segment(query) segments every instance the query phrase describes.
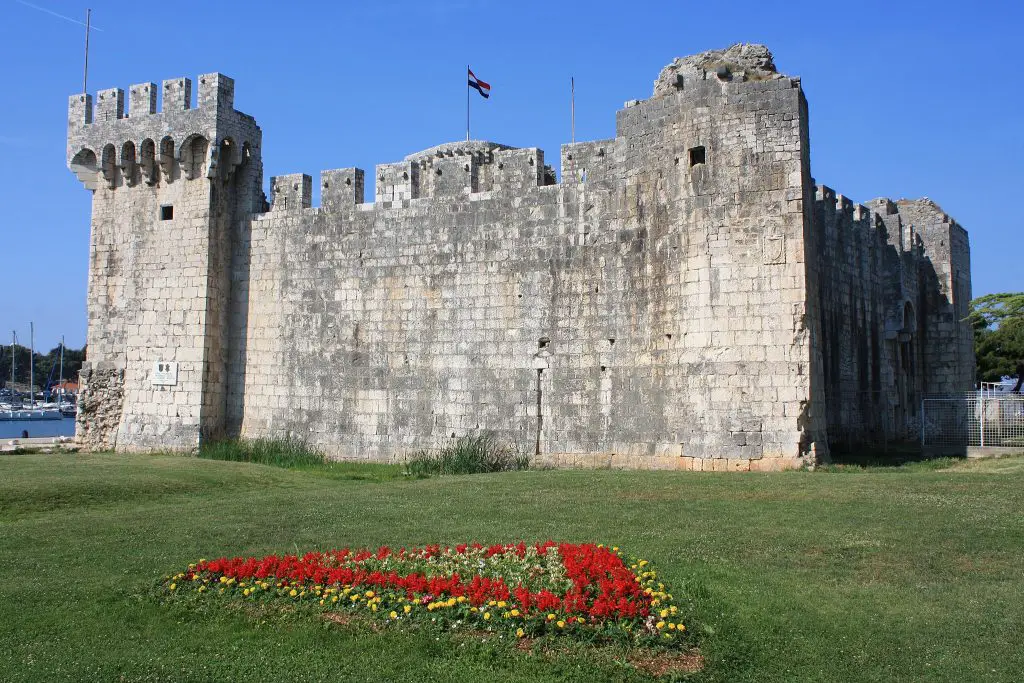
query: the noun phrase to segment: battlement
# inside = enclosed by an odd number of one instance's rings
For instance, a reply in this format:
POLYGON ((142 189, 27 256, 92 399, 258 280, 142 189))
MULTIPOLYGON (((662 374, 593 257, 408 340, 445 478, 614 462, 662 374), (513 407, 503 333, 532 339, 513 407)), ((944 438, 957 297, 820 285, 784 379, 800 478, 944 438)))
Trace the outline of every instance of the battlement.
MULTIPOLYGON (((92 96, 86 93, 71 96, 69 102, 69 124, 80 126, 159 114, 184 112, 193 109, 193 81, 186 77, 164 80, 160 89, 153 82, 130 85, 128 101, 129 107, 125 110, 125 92, 120 88, 111 88, 98 91, 94 110, 92 96), (158 94, 162 94, 162 110, 157 107, 158 94)), ((234 79, 215 72, 198 76, 198 109, 224 111, 232 111, 234 103, 234 79)))
POLYGON ((258 154, 262 135, 252 118, 233 109, 234 80, 217 72, 198 76, 198 107, 193 107, 193 80, 184 77, 163 81, 161 89, 151 82, 132 85, 128 92, 128 110, 125 109, 125 92, 118 87, 98 91, 95 101, 90 94, 73 95, 69 100, 67 164, 88 189, 130 187, 143 182, 150 186, 182 179, 230 177, 236 167, 258 154), (162 93, 163 108, 158 110, 158 95, 162 93))

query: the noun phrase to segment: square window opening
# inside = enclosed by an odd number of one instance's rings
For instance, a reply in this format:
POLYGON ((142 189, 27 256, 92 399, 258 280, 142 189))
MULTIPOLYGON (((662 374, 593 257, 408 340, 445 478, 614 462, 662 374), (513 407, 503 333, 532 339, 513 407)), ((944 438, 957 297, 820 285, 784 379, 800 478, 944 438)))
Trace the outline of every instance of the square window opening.
POLYGON ((692 167, 706 162, 706 154, 704 146, 699 146, 689 149, 689 165, 692 167))
POLYGON ((160 208, 160 220, 163 221, 173 220, 174 216, 174 212, 173 205, 162 205, 160 208))

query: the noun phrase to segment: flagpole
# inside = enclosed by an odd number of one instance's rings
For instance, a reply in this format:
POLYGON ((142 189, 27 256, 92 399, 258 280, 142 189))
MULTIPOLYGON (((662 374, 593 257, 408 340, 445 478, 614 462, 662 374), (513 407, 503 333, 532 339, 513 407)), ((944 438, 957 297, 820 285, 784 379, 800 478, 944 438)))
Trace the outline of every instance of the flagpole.
MULTIPOLYGON (((466 102, 467 106, 466 111, 466 141, 468 142, 470 139, 470 97, 469 88, 467 82, 466 91, 466 102)), ((467 63, 467 77, 470 70, 470 67, 467 63)))
MULTIPOLYGON (((571 145, 575 145, 575 100, 574 77, 571 76, 571 145)), ((569 171, 573 179, 573 183, 579 180, 575 171, 575 162, 573 158, 570 162, 570 167, 569 171)), ((574 155, 570 154, 571 159, 574 155)))
POLYGON ((84 71, 83 78, 83 92, 87 94, 88 61, 90 30, 91 18, 91 8, 87 10, 86 33, 85 48, 84 71))

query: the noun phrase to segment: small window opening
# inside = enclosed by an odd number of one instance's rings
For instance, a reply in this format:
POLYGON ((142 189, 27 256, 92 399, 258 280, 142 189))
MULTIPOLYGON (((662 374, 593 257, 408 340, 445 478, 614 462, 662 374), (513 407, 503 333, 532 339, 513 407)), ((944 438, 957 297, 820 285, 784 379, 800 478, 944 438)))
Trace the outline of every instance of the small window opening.
POLYGON ((613 346, 615 343, 615 338, 609 338, 608 340, 609 344, 613 346))
POLYGON ((436 176, 441 176, 442 174, 442 169, 440 168, 435 169, 436 176))
POLYGON ((174 214, 173 205, 162 205, 160 208, 160 220, 163 221, 173 220, 174 214))
POLYGON ((670 340, 672 339, 672 334, 670 333, 665 335, 668 340, 670 340))
POLYGON ((691 167, 700 164, 704 164, 706 160, 705 146, 698 146, 689 149, 689 163, 691 167))
POLYGON ((538 340, 538 349, 544 349, 548 347, 550 343, 550 338, 546 337, 543 337, 538 340))
POLYGON ((607 369, 608 368, 604 365, 603 364, 600 368, 602 372, 605 372, 607 369))

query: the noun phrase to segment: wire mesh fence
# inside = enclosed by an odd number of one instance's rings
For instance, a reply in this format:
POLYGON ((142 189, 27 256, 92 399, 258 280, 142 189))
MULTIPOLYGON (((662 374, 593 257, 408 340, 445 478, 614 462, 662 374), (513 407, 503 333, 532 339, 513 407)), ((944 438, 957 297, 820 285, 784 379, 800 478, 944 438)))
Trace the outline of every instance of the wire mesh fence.
POLYGON ((930 397, 922 399, 921 408, 920 439, 923 448, 936 449, 960 449, 968 447, 1024 448, 1024 396, 998 392, 981 391, 958 396, 930 397))

